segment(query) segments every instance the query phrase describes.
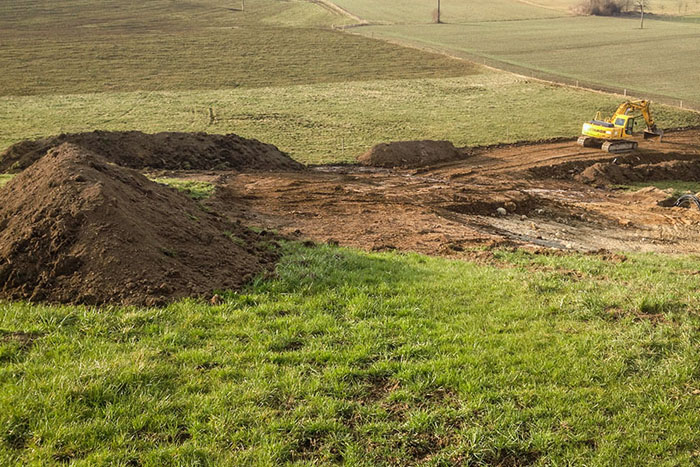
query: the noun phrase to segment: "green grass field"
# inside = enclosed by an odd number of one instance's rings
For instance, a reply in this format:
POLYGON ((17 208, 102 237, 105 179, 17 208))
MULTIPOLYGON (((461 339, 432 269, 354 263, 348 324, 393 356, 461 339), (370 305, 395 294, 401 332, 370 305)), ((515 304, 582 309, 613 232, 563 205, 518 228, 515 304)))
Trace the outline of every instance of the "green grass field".
MULTIPOLYGON (((344 462, 353 465, 696 465, 700 459, 700 376, 698 299, 700 257, 632 255, 625 261, 593 255, 535 255, 524 252, 496 251, 491 265, 399 253, 371 254, 328 246, 309 247, 286 242, 275 279, 258 279, 239 293, 225 293, 222 306, 189 300, 162 308, 82 307, 0 302, 0 465, 325 465, 344 462)), ((115 130, 232 132, 274 143, 305 163, 349 161, 375 143, 401 139, 449 139, 462 146, 577 135, 581 121, 618 104, 619 97, 550 85, 327 28, 353 21, 307 1, 248 0, 244 5, 221 0, 128 2, 124 0, 31 0, 0 4, 0 150, 21 139, 97 129, 115 130)), ((699 115, 658 106, 657 118, 663 127, 700 125, 699 115)), ((159 179, 199 200, 211 194, 212 185, 159 179)), ((477 10, 487 18, 506 2, 482 3, 477 10)), ((484 34, 499 24, 484 23, 484 34)), ((0 174, 0 187, 11 177, 0 174)))
MULTIPOLYGON (((494 0, 487 2, 475 0, 441 0, 441 21, 448 23, 456 23, 547 18, 573 16, 578 8, 586 0, 535 0, 531 1, 509 0, 494 0)), ((434 22, 433 12, 437 9, 437 2, 433 0, 396 0, 389 2, 381 2, 369 0, 334 0, 333 2, 353 14, 371 23, 387 23, 391 24, 412 23, 429 23, 434 22)), ((700 11, 700 0, 646 0, 645 5, 645 12, 658 15, 685 16, 697 15, 700 11)))
POLYGON ((362 33, 376 37, 384 37, 402 42, 444 51, 457 56, 463 53, 494 59, 506 64, 549 73, 573 80, 581 80, 602 85, 633 90, 640 94, 649 93, 663 95, 700 106, 700 88, 692 77, 700 74, 700 62, 694 58, 700 45, 700 24, 662 21, 647 21, 647 27, 641 31, 635 19, 588 17, 572 17, 553 19, 512 22, 506 21, 471 24, 374 26, 361 29, 362 33), (653 63, 644 60, 649 56, 654 56, 653 63))
MULTIPOLYGON (((201 0, 189 3, 156 1, 126 10, 121 0, 110 0, 101 5, 73 0, 58 5, 43 0, 20 5, 0 5, 0 38, 9 54, 0 55, 4 71, 0 78, 0 150, 22 139, 98 129, 113 130, 233 132, 273 143, 301 161, 310 163, 348 161, 377 143, 403 139, 449 139, 460 145, 476 145, 577 135, 582 121, 590 118, 599 109, 614 109, 619 98, 546 85, 487 70, 463 61, 324 28, 344 17, 307 2, 248 1, 244 11, 231 11, 231 4, 222 0, 201 0), (208 107, 212 107, 217 119, 210 125, 208 107)), ((665 128, 700 124, 697 115, 663 109, 658 119, 665 128)))
MULTIPOLYGON (((307 163, 351 161, 374 145, 387 141, 421 139, 447 139, 458 145, 483 145, 515 141, 578 136, 582 122, 593 117, 598 109, 613 112, 620 99, 608 95, 543 84, 500 72, 485 72, 478 75, 447 79, 389 80, 213 91, 109 93, 63 96, 0 97, 0 150, 19 140, 61 133, 90 131, 96 128, 111 130, 176 131, 204 131, 212 133, 234 133, 275 144, 298 160, 307 163), (217 119, 210 125, 208 107, 212 108, 217 119)), ((657 120, 664 128, 700 125, 700 115, 658 106, 654 109, 657 120)))
MULTIPOLYGON (((529 3, 512 0, 470 1, 454 0, 441 0, 441 20, 448 23, 455 23, 502 20, 514 20, 556 17, 566 15, 566 9, 545 8, 529 3)), ((387 2, 368 0, 334 0, 333 2, 348 11, 371 23, 389 23, 393 24, 410 23, 434 23, 433 13, 436 9, 437 2, 429 0, 398 0, 387 2)))
POLYGON ((188 300, 162 309, 55 307, 0 304, 0 464, 10 464, 227 465, 331 464, 374 465, 426 462, 431 465, 692 465, 698 461, 700 410, 698 290, 700 259, 633 256, 619 265, 594 256, 545 256, 497 251, 494 266, 409 255, 369 254, 329 247, 305 248, 290 243, 275 280, 256 283, 243 293, 227 295, 224 305, 214 307, 188 300))
POLYGON ((22 5, 7 3, 0 4, 0 42, 4 45, 0 58, 0 95, 69 94, 112 91, 222 89, 362 80, 456 76, 474 73, 473 65, 436 55, 420 53, 379 41, 312 26, 316 23, 329 25, 345 18, 301 0, 281 3, 271 0, 247 1, 245 12, 230 11, 231 2, 218 0, 148 2, 134 10, 125 6, 123 0, 110 0, 93 6, 90 2, 62 2, 59 7, 47 0, 36 0, 22 5), (298 27, 288 27, 293 21, 298 27), (172 13, 161 16, 163 11, 172 13))

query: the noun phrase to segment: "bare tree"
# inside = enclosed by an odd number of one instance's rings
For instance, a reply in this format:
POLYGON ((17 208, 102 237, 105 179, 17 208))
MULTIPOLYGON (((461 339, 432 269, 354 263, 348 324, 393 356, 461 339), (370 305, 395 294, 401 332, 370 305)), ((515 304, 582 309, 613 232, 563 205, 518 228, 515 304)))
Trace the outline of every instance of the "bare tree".
POLYGON ((640 29, 644 29, 644 21, 645 7, 649 7, 649 0, 636 0, 635 3, 640 12, 640 29))

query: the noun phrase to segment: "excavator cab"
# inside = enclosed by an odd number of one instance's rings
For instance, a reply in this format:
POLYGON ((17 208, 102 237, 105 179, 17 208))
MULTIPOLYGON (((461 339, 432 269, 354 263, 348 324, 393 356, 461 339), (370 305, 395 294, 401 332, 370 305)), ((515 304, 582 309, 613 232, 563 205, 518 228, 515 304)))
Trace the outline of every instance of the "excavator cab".
POLYGON ((624 128, 624 134, 630 136, 633 134, 635 118, 634 116, 624 115, 620 116, 617 116, 614 123, 613 123, 615 127, 624 128))

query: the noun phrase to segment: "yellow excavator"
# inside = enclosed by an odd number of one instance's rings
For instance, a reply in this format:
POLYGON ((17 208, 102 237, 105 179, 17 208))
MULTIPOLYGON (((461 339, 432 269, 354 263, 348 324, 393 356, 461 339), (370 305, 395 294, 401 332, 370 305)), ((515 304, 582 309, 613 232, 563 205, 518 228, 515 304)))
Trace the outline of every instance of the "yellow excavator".
POLYGON ((597 113, 595 119, 583 124, 582 135, 578 139, 578 145, 585 147, 596 147, 610 153, 620 153, 635 150, 638 146, 638 142, 634 140, 633 132, 635 119, 642 115, 647 125, 644 131, 644 139, 656 137, 662 139, 663 131, 657 127, 650 113, 650 101, 640 100, 623 102, 610 118, 602 119, 600 111, 597 113))

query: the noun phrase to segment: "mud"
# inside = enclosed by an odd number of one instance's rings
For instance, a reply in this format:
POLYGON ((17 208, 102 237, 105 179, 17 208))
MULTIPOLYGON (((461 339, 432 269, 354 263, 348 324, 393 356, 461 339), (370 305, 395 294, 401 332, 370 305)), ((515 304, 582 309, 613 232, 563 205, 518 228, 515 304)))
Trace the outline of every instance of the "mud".
POLYGON ((31 141, 23 141, 12 146, 0 155, 0 172, 16 173, 28 167, 51 149, 67 142, 96 153, 121 166, 139 169, 149 168, 153 169, 240 170, 301 170, 303 166, 272 145, 234 135, 212 135, 204 133, 179 133, 169 132, 150 134, 135 131, 121 132, 97 131, 88 133, 67 134, 31 141))
POLYGON ((603 153, 598 150, 578 147, 574 141, 477 149, 467 158, 411 169, 352 166, 326 166, 302 173, 228 174, 219 180, 221 187, 216 198, 210 201, 212 208, 244 222, 319 242, 331 242, 375 251, 400 250, 451 256, 473 256, 476 249, 504 246, 584 251, 654 251, 670 253, 700 253, 700 213, 695 209, 670 207, 671 191, 647 189, 636 192, 611 189, 609 185, 632 180, 670 179, 687 180, 695 176, 691 169, 700 157, 700 130, 687 130, 666 135, 663 143, 640 141, 640 150, 623 156, 603 153), (610 167, 622 167, 628 172, 617 176, 610 167), (498 214, 498 208, 505 209, 506 215, 498 214))
POLYGON ((388 168, 397 167, 422 167, 449 160, 455 160, 466 157, 468 153, 458 150, 450 141, 437 141, 426 140, 422 141, 404 141, 379 144, 357 158, 359 163, 367 166, 388 168))
POLYGON ((172 189, 152 182, 136 171, 111 164, 104 157, 73 144, 63 144, 52 150, 0 190, 0 299, 92 304, 116 303, 138 305, 159 305, 186 296, 210 297, 215 290, 237 288, 254 276, 270 269, 276 259, 269 249, 270 235, 254 233, 238 223, 228 221, 203 209, 200 205, 172 189))

